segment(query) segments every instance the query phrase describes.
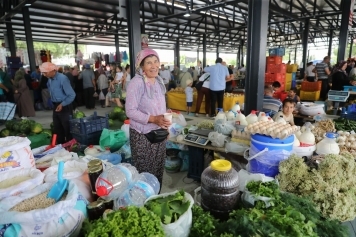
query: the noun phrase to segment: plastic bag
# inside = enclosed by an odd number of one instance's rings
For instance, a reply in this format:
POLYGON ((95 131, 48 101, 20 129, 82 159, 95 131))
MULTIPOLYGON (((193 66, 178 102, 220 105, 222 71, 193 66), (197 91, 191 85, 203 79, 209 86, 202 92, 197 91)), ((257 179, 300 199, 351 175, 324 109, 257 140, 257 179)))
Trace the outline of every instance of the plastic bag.
POLYGON ((111 97, 111 93, 109 90, 108 92, 105 99, 105 106, 110 106, 111 97))
POLYGON ((6 198, 1 201, 0 210, 0 230, 4 231, 2 236, 21 237, 38 235, 36 236, 78 236, 83 222, 87 215, 86 206, 88 202, 78 191, 77 187, 72 180, 68 180, 69 184, 67 189, 68 193, 65 199, 56 203, 46 208, 34 210, 26 212, 21 212, 9 211, 12 207, 25 200, 50 190, 53 184, 49 183, 43 184, 25 193, 19 195, 6 198))
POLYGON ((170 136, 170 138, 173 138, 177 136, 182 132, 184 128, 180 125, 175 123, 173 123, 168 129, 170 136))
POLYGON ((30 146, 30 140, 25 137, 21 137, 9 136, 4 138, 0 138, 0 173, 4 171, 15 170, 27 168, 35 168, 35 161, 30 146))
POLYGON ((183 127, 187 126, 187 123, 185 117, 180 113, 173 112, 172 115, 172 123, 175 123, 183 127))
POLYGON ((40 147, 39 147, 32 150, 33 154, 35 159, 41 158, 49 154, 52 154, 58 151, 63 149, 62 145, 57 145, 54 147, 46 151, 46 149, 48 146, 49 145, 45 145, 40 147))
MULTIPOLYGON (((177 221, 173 223, 165 225, 166 224, 161 223, 162 226, 166 237, 188 237, 192 223, 192 211, 191 209, 194 203, 194 199, 192 197, 189 193, 185 192, 184 200, 186 201, 190 201, 190 205, 187 211, 181 215, 177 221)), ((161 197, 165 197, 173 195, 174 195, 179 191, 174 191, 176 192, 167 193, 159 195, 154 195, 148 198, 145 202, 146 203, 150 200, 155 199, 161 197)))
POLYGON ((215 121, 214 126, 214 131, 216 131, 222 134, 226 135, 230 135, 235 128, 234 122, 230 121, 226 121, 223 119, 219 119, 215 121))
POLYGON ((179 158, 182 159, 182 164, 180 170, 181 172, 186 171, 189 169, 189 151, 180 151, 178 155, 179 158))
POLYGON ((247 170, 252 173, 260 173, 270 177, 275 177, 279 172, 278 167, 280 162, 284 160, 288 159, 291 153, 289 151, 283 150, 270 150, 269 152, 268 147, 261 151, 256 148, 253 144, 251 144, 251 148, 249 149, 250 155, 250 157, 245 157, 248 161, 247 170))
POLYGON ((99 100, 105 100, 106 97, 105 97, 103 92, 101 91, 99 95, 99 100))
POLYGON ((109 147, 112 152, 114 152, 120 149, 126 142, 127 141, 126 136, 124 131, 120 130, 109 130, 105 128, 104 128, 101 134, 99 143, 101 148, 104 149, 106 148, 104 147, 109 147))
POLYGON ((244 153, 249 147, 248 145, 240 143, 232 142, 228 142, 225 146, 225 152, 228 153, 230 152, 235 153, 244 153))
POLYGON ((224 147, 226 138, 228 137, 217 132, 210 132, 208 136, 208 139, 212 142, 212 146, 219 147, 224 147))
POLYGON ((0 189, 0 200, 7 197, 17 195, 21 193, 26 192, 35 188, 43 183, 44 175, 40 170, 33 168, 29 168, 31 169, 25 169, 13 171, 3 172, 0 177, 0 182, 1 182, 5 180, 9 180, 19 176, 30 176, 31 178, 20 183, 11 186, 7 188, 0 189))
POLYGON ((63 148, 51 154, 48 154, 40 158, 35 160, 36 166, 36 168, 46 168, 50 167, 54 159, 59 159, 63 161, 71 160, 72 158, 72 154, 63 148))
POLYGON ((247 171, 243 169, 242 169, 238 172, 239 182, 239 191, 240 191, 244 192, 245 190, 246 185, 251 181, 259 181, 266 182, 273 181, 274 179, 263 174, 256 174, 250 173, 247 171))
MULTIPOLYGON (((65 162, 64 167, 63 178, 68 180, 72 180, 77 186, 79 191, 87 200, 91 201, 92 197, 90 183, 87 171, 87 163, 73 160, 74 161, 69 161, 65 162)), ((43 172, 44 176, 45 174, 44 181, 47 183, 52 183, 57 182, 58 178, 57 171, 58 173, 58 165, 55 165, 50 167, 44 171, 43 172)))

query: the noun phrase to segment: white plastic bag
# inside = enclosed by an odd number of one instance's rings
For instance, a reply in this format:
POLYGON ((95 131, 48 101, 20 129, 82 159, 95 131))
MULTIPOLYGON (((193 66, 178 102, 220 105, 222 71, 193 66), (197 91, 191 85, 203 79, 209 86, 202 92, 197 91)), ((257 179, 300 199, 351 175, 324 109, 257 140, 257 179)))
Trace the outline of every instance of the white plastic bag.
POLYGON ((232 152, 233 153, 244 153, 249 147, 248 145, 241 143, 232 142, 228 142, 227 144, 226 142, 225 149, 226 153, 232 152))
POLYGON ((35 161, 30 147, 31 141, 26 137, 9 136, 4 138, 0 138, 0 173, 4 171, 15 170, 29 168, 35 168, 35 161))
MULTIPOLYGON (((81 162, 73 160, 65 162, 64 167, 63 178, 68 180, 72 180, 77 186, 79 191, 84 197, 90 201, 91 201, 92 197, 91 192, 90 182, 88 178, 88 173, 86 172, 87 168, 87 164, 85 162, 81 162)), ((44 181, 47 183, 52 183, 57 182, 58 178, 57 174, 58 170, 58 165, 54 165, 43 171, 44 176, 45 174, 44 181)))
MULTIPOLYGON (((189 193, 185 192, 184 201, 190 201, 190 205, 187 211, 179 217, 179 218, 176 222, 166 225, 162 223, 161 224, 165 233, 166 237, 188 237, 192 223, 192 211, 191 209, 194 203, 194 199, 192 197, 189 193)), ((174 195, 179 191, 174 191, 176 192, 167 193, 159 195, 154 195, 147 199, 145 202, 146 203, 150 200, 162 197, 166 197, 169 196, 174 195)))
POLYGON ((208 136, 208 139, 212 142, 212 146, 219 147, 224 147, 226 138, 228 137, 224 135, 217 132, 210 132, 208 136))
POLYGON ((19 194, 21 195, 6 198, 1 201, 0 210, 0 230, 5 230, 3 236, 15 237, 42 236, 78 236, 80 230, 83 222, 87 215, 86 206, 88 203, 86 199, 79 193, 77 188, 73 181, 69 180, 69 184, 67 189, 68 193, 65 200, 57 202, 53 205, 43 209, 38 209, 26 212, 8 211, 13 207, 24 200, 28 199, 50 190, 53 184, 49 183, 43 184, 25 193, 19 194))
POLYGON ((183 127, 187 126, 187 123, 185 118, 180 112, 179 114, 174 112, 172 114, 172 123, 174 123, 178 124, 183 127))
POLYGON ((0 182, 4 181, 5 180, 9 180, 9 181, 14 178, 20 176, 28 176, 31 178, 22 182, 3 189, 0 188, 0 200, 7 197, 17 195, 21 193, 26 192, 35 188, 43 183, 44 175, 40 170, 33 168, 28 168, 30 169, 25 169, 12 171, 2 172, 0 178, 0 182))
POLYGON ((99 95, 99 100, 105 100, 106 97, 104 95, 102 91, 101 91, 99 95))
MULTIPOLYGON (((47 168, 51 166, 53 161, 53 160, 58 159, 64 161, 66 161, 72 159, 72 154, 63 148, 51 154, 46 155, 38 159, 36 159, 36 168, 47 168)), ((56 163, 52 164, 55 165, 56 163)))
POLYGON ((245 190, 246 185, 251 181, 259 181, 266 182, 273 181, 274 179, 263 174, 256 174, 248 172, 247 170, 242 169, 238 172, 239 182, 239 191, 240 191, 244 192, 245 190))
POLYGON ((183 129, 184 129, 181 125, 174 123, 168 128, 168 129, 170 137, 171 138, 173 138, 179 135, 179 133, 180 135, 183 129))
POLYGON ((301 104, 300 106, 300 110, 299 110, 301 114, 309 116, 314 116, 318 114, 322 115, 325 114, 324 105, 325 104, 301 104))
POLYGON ((222 134, 226 135, 230 135, 235 128, 235 125, 233 121, 227 121, 223 119, 219 119, 215 121, 214 126, 214 131, 216 131, 222 134))

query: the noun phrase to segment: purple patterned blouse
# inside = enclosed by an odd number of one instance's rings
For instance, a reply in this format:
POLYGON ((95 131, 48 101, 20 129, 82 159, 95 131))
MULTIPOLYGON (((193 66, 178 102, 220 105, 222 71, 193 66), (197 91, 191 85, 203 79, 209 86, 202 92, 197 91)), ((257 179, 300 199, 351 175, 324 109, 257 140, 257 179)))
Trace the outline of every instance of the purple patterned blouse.
POLYGON ((149 87, 151 87, 154 91, 152 100, 148 95, 148 91, 145 87, 143 79, 139 76, 135 76, 130 82, 127 89, 126 103, 125 106, 127 115, 130 119, 130 128, 135 129, 138 133, 146 134, 153 130, 159 129, 160 127, 153 123, 148 123, 149 117, 150 115, 154 116, 166 114, 166 105, 165 96, 156 78, 156 80, 154 84, 147 82, 149 87))

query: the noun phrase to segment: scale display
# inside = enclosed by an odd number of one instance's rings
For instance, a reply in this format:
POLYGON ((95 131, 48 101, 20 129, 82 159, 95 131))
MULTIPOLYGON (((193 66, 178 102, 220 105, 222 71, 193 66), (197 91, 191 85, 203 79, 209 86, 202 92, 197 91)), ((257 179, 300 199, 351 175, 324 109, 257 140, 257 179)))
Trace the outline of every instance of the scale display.
POLYGON ((190 142, 200 145, 206 146, 209 141, 207 137, 200 136, 193 134, 189 134, 185 136, 184 140, 190 142))
POLYGON ((329 90, 328 95, 328 100, 338 102, 346 102, 350 94, 350 92, 348 91, 341 91, 329 90))

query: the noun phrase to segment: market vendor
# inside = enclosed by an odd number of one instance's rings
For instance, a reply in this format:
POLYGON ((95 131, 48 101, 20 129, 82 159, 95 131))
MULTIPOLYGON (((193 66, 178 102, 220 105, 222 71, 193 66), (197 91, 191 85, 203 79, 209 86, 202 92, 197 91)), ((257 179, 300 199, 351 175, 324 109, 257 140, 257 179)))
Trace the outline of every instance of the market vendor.
POLYGON ((49 78, 48 83, 47 83, 53 105, 53 117, 54 133, 57 134, 57 144, 62 144, 71 140, 72 137, 70 131, 70 127, 69 118, 73 113, 72 107, 72 103, 76 95, 72 87, 68 78, 63 74, 57 72, 57 67, 54 63, 46 62, 40 66, 40 70, 43 75, 49 78))
POLYGON ((136 75, 131 80, 127 88, 126 109, 126 113, 130 120, 130 143, 133 163, 139 172, 148 172, 156 176, 162 186, 164 168, 166 153, 166 142, 168 135, 167 129, 171 125, 170 121, 164 118, 166 111, 166 102, 165 98, 166 88, 162 79, 158 74, 159 72, 160 61, 157 52, 151 49, 144 49, 137 54, 136 61, 136 75))
POLYGON ((333 71, 332 80, 332 88, 330 89, 335 90, 342 91, 344 90, 344 86, 354 86, 356 85, 356 81, 350 80, 347 73, 346 72, 347 62, 342 60, 340 61, 335 66, 333 71))
POLYGON ((295 107, 295 103, 293 99, 287 98, 283 101, 282 109, 283 110, 274 115, 273 119, 274 121, 281 116, 283 116, 283 119, 288 123, 291 125, 294 125, 294 119, 293 112, 295 107))

